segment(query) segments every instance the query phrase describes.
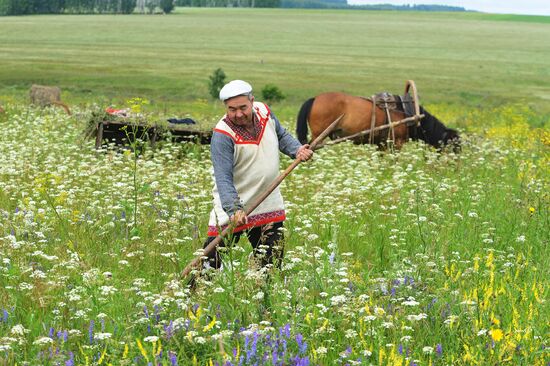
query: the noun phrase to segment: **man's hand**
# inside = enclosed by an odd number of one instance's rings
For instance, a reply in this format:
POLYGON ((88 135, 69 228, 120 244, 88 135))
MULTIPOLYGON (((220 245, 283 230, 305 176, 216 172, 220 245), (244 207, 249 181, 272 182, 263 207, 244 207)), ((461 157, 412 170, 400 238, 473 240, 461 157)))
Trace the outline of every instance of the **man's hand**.
POLYGON ((310 145, 308 144, 304 144, 306 145, 303 145, 297 150, 296 157, 297 158, 304 162, 309 160, 312 158, 313 154, 313 150, 310 149, 310 145))
POLYGON ((244 210, 237 210, 230 218, 230 220, 236 227, 247 224, 248 223, 248 219, 244 210))

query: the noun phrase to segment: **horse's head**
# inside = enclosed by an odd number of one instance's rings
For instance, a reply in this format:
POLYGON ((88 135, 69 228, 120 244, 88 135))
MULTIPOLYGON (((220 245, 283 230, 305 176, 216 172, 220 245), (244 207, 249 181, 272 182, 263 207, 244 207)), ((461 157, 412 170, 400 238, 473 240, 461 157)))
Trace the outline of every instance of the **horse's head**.
POLYGON ((417 135, 418 139, 422 140, 438 149, 441 149, 448 145, 452 145, 452 150, 456 153, 460 152, 460 137, 457 131, 446 126, 434 116, 429 113, 422 107, 420 107, 420 112, 425 115, 420 124, 417 135))

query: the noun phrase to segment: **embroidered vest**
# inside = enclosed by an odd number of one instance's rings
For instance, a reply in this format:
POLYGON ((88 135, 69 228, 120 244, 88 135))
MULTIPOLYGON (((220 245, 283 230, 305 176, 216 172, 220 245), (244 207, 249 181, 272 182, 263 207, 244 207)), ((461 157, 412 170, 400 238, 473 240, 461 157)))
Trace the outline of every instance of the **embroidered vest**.
MULTIPOLYGON (((245 207, 256 200, 271 184, 279 176, 279 143, 275 123, 267 106, 263 103, 255 102, 253 106, 256 117, 260 123, 261 128, 255 141, 245 139, 233 130, 222 118, 215 127, 214 131, 227 135, 234 141, 234 155, 233 182, 239 197, 245 207)), ((272 222, 285 221, 284 203, 278 186, 248 217, 248 224, 236 228, 235 232, 241 231, 248 228, 262 225, 272 222)), ((213 195, 214 199, 214 207, 210 215, 208 235, 213 236, 218 235, 218 226, 225 227, 230 219, 223 209, 216 184, 214 179, 213 195)))

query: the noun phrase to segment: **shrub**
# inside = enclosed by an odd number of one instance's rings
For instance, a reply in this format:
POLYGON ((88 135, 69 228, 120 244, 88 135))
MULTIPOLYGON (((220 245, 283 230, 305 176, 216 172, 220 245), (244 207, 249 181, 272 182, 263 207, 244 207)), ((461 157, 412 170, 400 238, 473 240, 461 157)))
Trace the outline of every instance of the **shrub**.
POLYGON ((267 102, 278 102, 284 99, 285 99, 285 97, 281 90, 276 86, 272 84, 268 84, 264 86, 264 87, 261 91, 263 100, 267 102))
POLYGON ((168 14, 173 11, 175 7, 174 2, 174 0, 160 0, 160 7, 163 11, 164 13, 168 14))
POLYGON ((210 95, 214 98, 218 98, 220 90, 224 85, 226 76, 224 72, 221 68, 217 68, 209 78, 210 79, 209 84, 209 91, 210 95))

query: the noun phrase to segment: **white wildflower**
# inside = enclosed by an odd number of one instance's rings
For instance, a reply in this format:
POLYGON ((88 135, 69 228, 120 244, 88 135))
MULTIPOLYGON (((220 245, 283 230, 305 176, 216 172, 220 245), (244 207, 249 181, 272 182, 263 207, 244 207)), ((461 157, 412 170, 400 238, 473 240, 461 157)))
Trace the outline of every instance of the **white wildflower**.
POLYGON ((95 333, 94 335, 94 339, 101 340, 103 340, 108 339, 112 337, 112 334, 110 333, 95 333))
POLYGON ((525 242, 526 238, 525 235, 521 235, 517 237, 516 240, 516 241, 521 243, 525 242))
POLYGON ((354 330, 352 329, 348 329, 347 331, 346 329, 345 336, 347 338, 354 338, 356 337, 358 333, 354 330))
POLYGON ((45 345, 49 345, 54 343, 53 339, 48 337, 41 337, 39 338, 33 342, 34 345, 38 345, 40 346, 45 345))
POLYGON ((434 348, 429 346, 424 346, 422 350, 424 354, 429 354, 429 355, 433 354, 434 348))
POLYGON ((19 324, 16 325, 11 328, 11 329, 10 333, 15 336, 24 336, 25 334, 30 332, 30 330, 24 328, 23 325, 19 324))
POLYGON ((419 302, 415 301, 415 299, 413 298, 409 298, 409 299, 403 302, 402 304, 406 306, 415 306, 419 305, 419 302))
POLYGON ((482 329, 478 331, 477 334, 479 336, 485 336, 487 334, 488 330, 486 329, 482 329))
POLYGON ((338 306, 344 304, 346 301, 346 296, 344 295, 339 295, 331 297, 330 301, 333 306, 338 306))

